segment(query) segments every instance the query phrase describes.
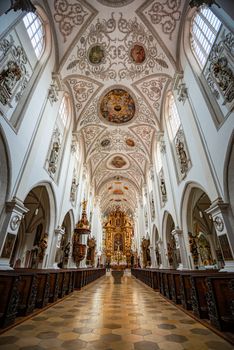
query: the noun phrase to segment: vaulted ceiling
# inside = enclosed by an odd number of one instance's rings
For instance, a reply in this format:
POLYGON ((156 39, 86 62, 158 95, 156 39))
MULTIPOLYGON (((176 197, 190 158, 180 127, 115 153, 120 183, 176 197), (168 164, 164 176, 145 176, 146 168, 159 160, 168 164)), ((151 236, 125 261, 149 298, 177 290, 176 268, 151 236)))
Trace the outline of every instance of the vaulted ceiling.
POLYGON ((168 89, 170 89, 175 75, 179 71, 180 67, 177 60, 182 18, 187 6, 187 0, 116 0, 56 0, 48 2, 54 23, 54 29, 56 33, 59 66, 58 71, 72 96, 75 115, 75 131, 82 141, 85 157, 85 162, 89 170, 95 194, 100 196, 102 212, 107 212, 118 206, 127 211, 134 212, 137 204, 137 197, 141 192, 149 165, 152 161, 152 148, 162 123, 162 102, 168 89))

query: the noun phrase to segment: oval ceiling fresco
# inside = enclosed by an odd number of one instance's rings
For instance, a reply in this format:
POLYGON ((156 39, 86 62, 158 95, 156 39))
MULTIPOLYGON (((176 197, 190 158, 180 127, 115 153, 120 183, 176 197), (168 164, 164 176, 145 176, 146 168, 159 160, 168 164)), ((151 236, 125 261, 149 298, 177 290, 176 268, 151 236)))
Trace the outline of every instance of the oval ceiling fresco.
POLYGON ((101 99, 100 106, 100 113, 102 117, 108 122, 116 124, 123 124, 128 122, 134 117, 136 108, 135 103, 131 95, 126 90, 119 88, 115 88, 106 93, 101 99))
POLYGON ((90 63, 98 65, 97 64, 103 63, 102 62, 104 58, 104 48, 99 45, 94 45, 89 49, 88 56, 90 63))
POLYGON ((131 48, 130 55, 132 59, 136 64, 140 64, 144 62, 145 60, 146 55, 145 54, 145 50, 143 46, 138 44, 136 44, 131 48))

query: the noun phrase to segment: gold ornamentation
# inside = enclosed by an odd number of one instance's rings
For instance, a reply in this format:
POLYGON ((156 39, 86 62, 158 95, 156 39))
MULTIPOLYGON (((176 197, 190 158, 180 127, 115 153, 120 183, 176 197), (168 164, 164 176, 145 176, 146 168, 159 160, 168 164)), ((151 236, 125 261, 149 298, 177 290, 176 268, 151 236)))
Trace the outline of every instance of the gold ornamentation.
POLYGON ((131 250, 132 236, 133 230, 131 221, 129 217, 123 212, 117 209, 116 211, 112 211, 108 216, 107 221, 104 226, 105 234, 105 250, 107 261, 110 265, 114 267, 121 266, 131 266, 131 250))

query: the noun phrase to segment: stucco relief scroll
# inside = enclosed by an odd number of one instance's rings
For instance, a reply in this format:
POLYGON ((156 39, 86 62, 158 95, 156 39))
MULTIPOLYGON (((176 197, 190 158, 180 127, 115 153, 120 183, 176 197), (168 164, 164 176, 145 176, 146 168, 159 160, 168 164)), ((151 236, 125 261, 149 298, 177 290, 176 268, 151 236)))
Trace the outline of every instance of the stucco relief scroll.
POLYGON ((148 11, 148 13, 150 17, 152 23, 156 25, 160 25, 164 34, 168 35, 170 39, 172 39, 172 35, 175 29, 177 24, 181 17, 181 13, 180 8, 181 4, 181 0, 177 0, 171 1, 172 0, 167 0, 162 3, 162 1, 155 1, 152 5, 148 11))
POLYGON ((168 71, 170 64, 166 56, 151 33, 135 18, 130 20, 124 17, 123 13, 120 13, 120 18, 115 18, 112 13, 110 20, 102 20, 98 19, 95 24, 91 25, 81 38, 66 64, 66 70, 73 73, 81 72, 87 76, 92 76, 97 79, 105 80, 114 79, 120 81, 126 78, 133 80, 146 76, 150 73, 168 71), (118 35, 115 34, 118 27, 118 35))
POLYGON ((189 152, 187 146, 184 133, 182 128, 180 128, 177 133, 174 140, 175 150, 176 161, 178 173, 179 180, 181 180, 185 177, 191 166, 191 161, 189 156, 189 152))
POLYGON ((71 3, 69 1, 63 0, 55 0, 54 3, 54 10, 55 8, 54 18, 55 22, 57 22, 59 26, 59 30, 62 35, 64 39, 64 42, 66 42, 67 38, 72 32, 77 25, 82 25, 85 19, 85 18, 88 14, 88 13, 81 4, 77 2, 71 3))
POLYGON ((12 36, 10 34, 9 38, 4 38, 0 43, 0 63, 1 67, 0 76, 0 102, 3 106, 7 106, 12 107, 13 98, 15 99, 14 103, 18 102, 22 94, 28 83, 29 73, 27 69, 28 60, 26 55, 22 46, 16 44, 12 36))
POLYGON ((161 201, 163 207, 167 201, 167 192, 165 180, 163 168, 162 167, 158 175, 158 176, 160 191, 161 201))
POLYGON ((234 66, 234 37, 232 33, 227 31, 224 27, 224 29, 220 31, 211 51, 207 61, 206 65, 203 70, 203 73, 212 92, 216 99, 223 105, 232 103, 234 99, 234 76, 233 72, 234 66))

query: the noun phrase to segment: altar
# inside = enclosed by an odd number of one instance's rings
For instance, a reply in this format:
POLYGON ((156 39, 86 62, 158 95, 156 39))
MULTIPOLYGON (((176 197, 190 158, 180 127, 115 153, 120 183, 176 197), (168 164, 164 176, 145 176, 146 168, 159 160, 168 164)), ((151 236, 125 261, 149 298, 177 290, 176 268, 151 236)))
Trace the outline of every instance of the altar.
POLYGON ((127 267, 131 267, 131 256, 132 254, 131 249, 131 245, 133 233, 133 229, 131 220, 123 211, 118 210, 111 212, 108 216, 107 221, 104 226, 105 236, 105 242, 104 242, 106 258, 106 263, 110 266, 112 270, 123 270, 127 267))

